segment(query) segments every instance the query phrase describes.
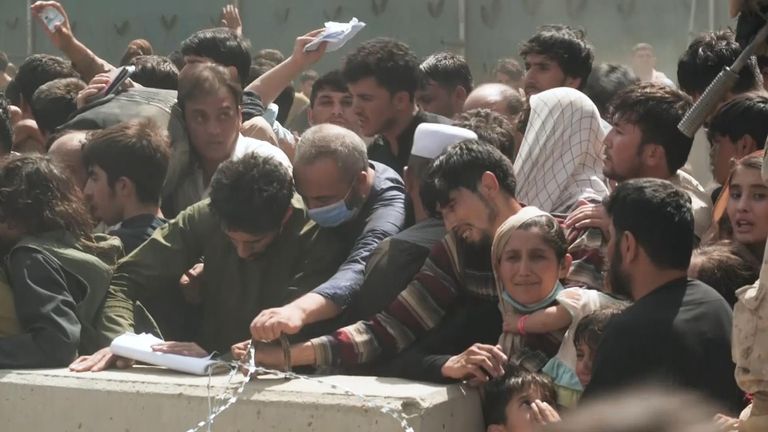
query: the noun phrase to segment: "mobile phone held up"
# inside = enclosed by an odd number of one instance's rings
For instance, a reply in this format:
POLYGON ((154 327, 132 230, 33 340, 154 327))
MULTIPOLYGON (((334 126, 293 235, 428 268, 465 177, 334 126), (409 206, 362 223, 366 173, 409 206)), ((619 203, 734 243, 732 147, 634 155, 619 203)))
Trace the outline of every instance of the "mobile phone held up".
POLYGON ((40 16, 42 20, 51 32, 55 31, 55 26, 59 24, 63 24, 65 20, 64 16, 54 7, 48 6, 41 11, 40 16))

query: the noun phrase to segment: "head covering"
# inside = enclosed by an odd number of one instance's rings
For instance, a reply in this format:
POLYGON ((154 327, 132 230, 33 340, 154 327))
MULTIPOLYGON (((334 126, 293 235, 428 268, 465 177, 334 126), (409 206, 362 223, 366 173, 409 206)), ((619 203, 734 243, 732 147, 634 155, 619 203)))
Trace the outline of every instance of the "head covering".
MULTIPOLYGON (((513 231, 517 230, 520 226, 529 220, 536 217, 542 216, 554 219, 551 215, 533 206, 526 206, 517 213, 506 220, 497 230, 492 243, 491 256, 496 288, 499 299, 499 308, 506 321, 510 315, 518 314, 522 311, 515 311, 511 303, 504 301, 505 288, 499 272, 499 267, 504 249, 513 231)), ((507 355, 514 351, 515 352, 519 351, 518 345, 522 345, 523 339, 514 334, 504 332, 500 337, 499 344, 507 355)), ((553 288, 553 292, 557 289, 557 285, 553 288)))
POLYGON ((592 101, 580 91, 569 88, 555 88, 530 97, 531 111, 524 138, 514 164, 514 170, 519 184, 517 197, 520 202, 536 206, 547 212, 569 213, 580 199, 600 200, 609 194, 602 175, 602 148, 605 135, 598 110, 592 101))
POLYGON ((422 123, 417 126, 414 135, 413 144, 411 152, 411 156, 417 156, 429 159, 434 159, 444 151, 448 147, 459 142, 472 139, 474 140, 478 139, 476 133, 468 129, 449 125, 433 123, 422 123))

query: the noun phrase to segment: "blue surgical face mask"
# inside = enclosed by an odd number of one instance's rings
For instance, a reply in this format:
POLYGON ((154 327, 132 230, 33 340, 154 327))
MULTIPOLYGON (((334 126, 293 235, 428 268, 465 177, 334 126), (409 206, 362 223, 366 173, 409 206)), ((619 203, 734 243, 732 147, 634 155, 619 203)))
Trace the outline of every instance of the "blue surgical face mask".
POLYGON ((358 213, 360 209, 360 206, 350 209, 346 202, 347 198, 354 187, 354 182, 343 199, 335 203, 325 206, 308 210, 308 216, 321 227, 336 227, 354 218, 358 213))

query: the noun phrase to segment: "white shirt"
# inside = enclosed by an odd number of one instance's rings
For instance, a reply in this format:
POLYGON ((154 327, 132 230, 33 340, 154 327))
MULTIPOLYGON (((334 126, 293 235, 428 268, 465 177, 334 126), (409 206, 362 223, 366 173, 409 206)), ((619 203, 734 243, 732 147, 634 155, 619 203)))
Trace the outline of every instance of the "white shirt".
MULTIPOLYGON (((209 197, 210 190, 210 186, 204 184, 203 175, 203 171, 199 166, 195 166, 186 177, 181 180, 176 190, 172 195, 173 206, 176 211, 180 211, 185 209, 189 206, 209 197)), ((286 166, 290 172, 292 169, 292 165, 288 157, 282 150, 268 142, 244 136, 240 134, 233 153, 228 160, 236 160, 249 153, 256 153, 265 156, 271 156, 286 166)))

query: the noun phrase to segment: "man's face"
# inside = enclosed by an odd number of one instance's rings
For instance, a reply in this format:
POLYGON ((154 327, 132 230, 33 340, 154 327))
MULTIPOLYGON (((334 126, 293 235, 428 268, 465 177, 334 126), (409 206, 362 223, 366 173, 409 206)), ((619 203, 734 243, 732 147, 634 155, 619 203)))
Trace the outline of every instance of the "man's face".
POLYGON ((719 184, 724 185, 727 180, 731 167, 731 161, 747 155, 739 153, 737 144, 732 141, 729 137, 716 134, 710 142, 710 165, 713 177, 719 184))
POLYGON ((319 91, 313 105, 309 108, 308 115, 309 121, 312 126, 325 123, 331 123, 348 129, 357 132, 359 131, 358 121, 353 109, 353 98, 350 92, 339 92, 328 89, 319 91))
POLYGON ((526 71, 524 77, 524 89, 527 97, 546 90, 558 87, 577 87, 577 85, 573 85, 573 79, 569 79, 564 73, 557 62, 542 54, 528 54, 524 59, 526 71))
POLYGON ((233 96, 224 88, 216 93, 187 101, 184 108, 184 114, 190 141, 194 149, 204 161, 220 163, 229 159, 233 153, 238 139, 241 123, 240 107, 235 101, 233 96))
POLYGON ((631 280, 629 275, 623 267, 623 255, 621 249, 622 239, 617 239, 617 232, 612 222, 609 228, 610 238, 607 247, 608 265, 608 278, 612 293, 618 295, 631 299, 631 280))
POLYGON ((450 191, 449 200, 444 206, 439 207, 445 226, 446 230, 453 231, 456 236, 471 244, 478 245, 490 245, 494 233, 495 221, 499 212, 491 202, 479 192, 474 192, 463 187, 450 191))
POLYGON ((604 140, 603 174, 608 178, 619 182, 630 179, 641 177, 642 171, 641 151, 642 143, 642 131, 634 124, 623 120, 619 120, 614 123, 613 127, 604 140))
POLYGON ((632 66, 634 70, 639 71, 649 71, 655 68, 655 64, 656 60, 654 55, 651 50, 644 49, 640 49, 633 54, 632 59, 632 66))
POLYGON ((395 125, 397 112, 394 103, 392 94, 386 89, 378 84, 374 77, 367 77, 353 83, 348 84, 349 89, 353 96, 353 109, 358 121, 362 135, 367 136, 373 136, 387 131, 395 125))
POLYGON ((103 221, 107 226, 112 226, 120 222, 124 219, 124 209, 115 191, 109 184, 106 172, 101 168, 94 165, 88 171, 88 177, 83 191, 91 213, 96 220, 103 221))
POLYGON ((241 231, 224 229, 225 233, 232 243, 236 250, 239 257, 243 259, 250 260, 257 258, 261 255, 276 238, 280 234, 277 230, 272 232, 256 235, 241 231))
POLYGON ((330 158, 322 158, 310 164, 299 164, 294 166, 294 177, 297 190, 310 210, 327 206, 345 199, 349 208, 353 208, 360 204, 362 199, 356 188, 355 181, 345 177, 334 160, 330 158))
POLYGON ((432 80, 428 80, 427 84, 422 88, 416 91, 416 101, 418 105, 422 110, 449 118, 451 118, 458 112, 455 103, 453 93, 444 87, 432 80))

